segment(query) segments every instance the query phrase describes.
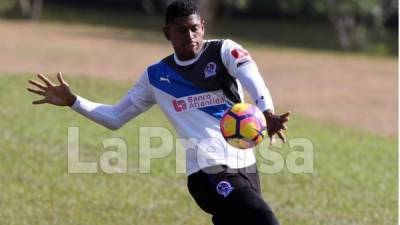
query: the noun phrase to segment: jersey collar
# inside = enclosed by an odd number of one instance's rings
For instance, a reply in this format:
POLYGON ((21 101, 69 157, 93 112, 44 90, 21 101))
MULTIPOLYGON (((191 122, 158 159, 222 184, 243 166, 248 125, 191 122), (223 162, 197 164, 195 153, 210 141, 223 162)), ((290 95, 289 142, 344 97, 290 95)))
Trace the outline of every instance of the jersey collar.
POLYGON ((206 43, 209 41, 204 40, 203 47, 203 48, 199 54, 194 58, 189 60, 179 60, 175 52, 174 55, 173 53, 175 63, 179 65, 180 66, 188 66, 196 62, 201 56, 207 47, 206 43))

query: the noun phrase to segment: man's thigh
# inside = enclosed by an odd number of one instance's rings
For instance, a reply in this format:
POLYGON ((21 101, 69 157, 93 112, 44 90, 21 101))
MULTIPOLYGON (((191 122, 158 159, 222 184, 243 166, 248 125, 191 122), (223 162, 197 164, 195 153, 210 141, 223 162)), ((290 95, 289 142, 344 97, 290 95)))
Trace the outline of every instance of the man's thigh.
POLYGON ((239 189, 232 192, 229 197, 226 198, 222 208, 213 214, 213 223, 216 225, 245 225, 249 224, 256 225, 278 225, 279 223, 271 209, 261 196, 252 189, 248 187, 243 187, 239 189))
POLYGON ((209 173, 211 170, 200 171, 194 175, 189 176, 188 186, 191 194, 199 206, 205 211, 213 215, 213 220, 214 224, 249 224, 249 220, 253 222, 250 224, 269 224, 273 225, 278 224, 274 215, 269 207, 262 198, 260 194, 260 187, 258 174, 255 165, 241 169, 231 169, 224 167, 221 172, 213 173, 209 173), (258 223, 253 223, 257 220, 261 221, 258 223))

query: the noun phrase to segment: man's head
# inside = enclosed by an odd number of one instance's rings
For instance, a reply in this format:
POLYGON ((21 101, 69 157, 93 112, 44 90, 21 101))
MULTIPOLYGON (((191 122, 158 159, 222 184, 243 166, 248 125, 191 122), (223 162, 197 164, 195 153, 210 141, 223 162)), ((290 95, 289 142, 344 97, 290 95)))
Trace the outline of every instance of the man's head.
POLYGON ((204 27, 204 21, 201 16, 196 6, 192 1, 188 0, 179 0, 173 2, 168 6, 166 10, 165 21, 166 24, 163 30, 165 36, 171 43, 174 49, 176 54, 180 60, 188 60, 196 57, 201 51, 203 45, 204 27))

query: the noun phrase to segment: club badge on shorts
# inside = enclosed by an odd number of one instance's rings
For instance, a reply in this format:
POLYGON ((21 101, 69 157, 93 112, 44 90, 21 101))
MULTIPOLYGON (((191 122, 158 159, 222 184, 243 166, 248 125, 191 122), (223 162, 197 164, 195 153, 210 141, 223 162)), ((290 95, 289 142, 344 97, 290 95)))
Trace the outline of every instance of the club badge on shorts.
POLYGON ((204 70, 204 71, 205 78, 212 77, 210 76, 215 76, 216 74, 216 70, 217 66, 216 63, 213 62, 209 62, 206 66, 204 70))
POLYGON ((225 181, 222 181, 217 184, 216 189, 217 193, 225 197, 225 198, 231 193, 234 188, 229 182, 225 181))

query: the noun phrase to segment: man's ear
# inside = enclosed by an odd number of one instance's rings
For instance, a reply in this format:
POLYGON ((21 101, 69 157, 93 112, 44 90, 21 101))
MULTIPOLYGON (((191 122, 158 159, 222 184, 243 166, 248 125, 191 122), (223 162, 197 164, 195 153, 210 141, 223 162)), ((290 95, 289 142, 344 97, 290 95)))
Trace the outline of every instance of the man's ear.
POLYGON ((164 26, 166 27, 163 27, 163 32, 165 37, 169 42, 170 40, 169 31, 169 27, 168 26, 164 26))

